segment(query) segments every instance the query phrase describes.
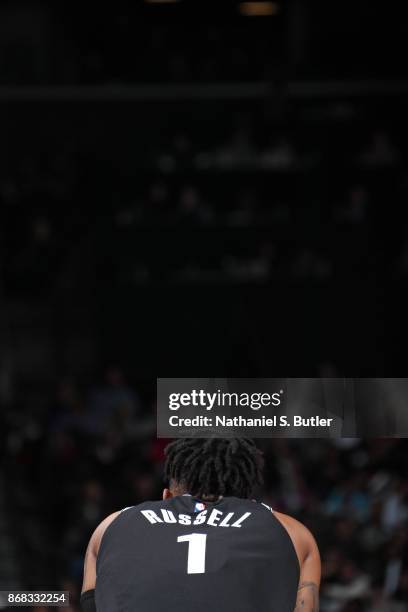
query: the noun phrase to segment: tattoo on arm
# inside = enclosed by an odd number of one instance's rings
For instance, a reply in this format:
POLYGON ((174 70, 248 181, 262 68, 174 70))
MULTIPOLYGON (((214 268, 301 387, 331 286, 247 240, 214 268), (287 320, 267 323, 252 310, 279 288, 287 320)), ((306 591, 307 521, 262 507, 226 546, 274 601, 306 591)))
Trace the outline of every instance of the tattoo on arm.
POLYGON ((318 586, 313 582, 306 582, 301 582, 298 588, 298 594, 296 606, 294 612, 319 612, 319 603, 318 586))

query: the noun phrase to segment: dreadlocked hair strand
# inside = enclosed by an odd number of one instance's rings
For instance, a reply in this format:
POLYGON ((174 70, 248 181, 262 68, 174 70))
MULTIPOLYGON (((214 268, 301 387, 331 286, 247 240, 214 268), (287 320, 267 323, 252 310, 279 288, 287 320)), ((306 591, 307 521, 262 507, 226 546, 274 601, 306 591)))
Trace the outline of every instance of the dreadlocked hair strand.
POLYGON ((254 487, 262 484, 263 457, 261 452, 252 440, 244 438, 233 438, 229 439, 213 438, 208 439, 198 438, 178 439, 168 445, 165 450, 166 460, 164 470, 164 479, 168 484, 175 483, 189 493, 197 497, 208 498, 222 496, 234 496, 244 498, 249 498, 254 487))

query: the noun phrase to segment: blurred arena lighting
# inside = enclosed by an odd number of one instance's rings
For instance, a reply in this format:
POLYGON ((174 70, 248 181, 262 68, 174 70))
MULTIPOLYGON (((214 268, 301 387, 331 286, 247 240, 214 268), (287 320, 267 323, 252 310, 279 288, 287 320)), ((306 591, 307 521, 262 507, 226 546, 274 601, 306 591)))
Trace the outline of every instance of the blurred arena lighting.
POLYGON ((239 10, 242 15, 249 16, 267 16, 276 15, 279 11, 279 6, 278 2, 262 1, 256 1, 252 2, 241 2, 239 5, 239 10))

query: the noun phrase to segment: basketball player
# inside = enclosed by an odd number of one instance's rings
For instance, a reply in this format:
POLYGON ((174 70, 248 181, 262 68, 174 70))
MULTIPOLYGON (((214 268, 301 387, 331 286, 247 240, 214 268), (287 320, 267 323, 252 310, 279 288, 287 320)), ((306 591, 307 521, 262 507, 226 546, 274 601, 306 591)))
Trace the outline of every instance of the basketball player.
POLYGON ((319 607, 320 558, 316 543, 311 533, 298 521, 251 499, 252 488, 262 482, 262 456, 253 441, 245 439, 195 439, 177 439, 166 448, 165 478, 169 486, 163 490, 163 501, 148 501, 112 514, 99 525, 92 536, 86 553, 81 604, 83 612, 178 612, 182 610, 198 612, 317 612, 319 607))

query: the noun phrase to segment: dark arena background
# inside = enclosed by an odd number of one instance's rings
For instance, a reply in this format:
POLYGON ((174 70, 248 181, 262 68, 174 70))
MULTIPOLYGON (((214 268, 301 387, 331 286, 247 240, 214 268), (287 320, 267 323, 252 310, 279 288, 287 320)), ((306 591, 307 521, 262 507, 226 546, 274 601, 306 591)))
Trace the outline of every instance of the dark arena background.
MULTIPOLYGON (((290 1, 235 2, 161 1, 97 4, 16 0, 0 3, 0 589, 58 589, 71 591, 71 612, 77 612, 85 547, 94 528, 109 512, 161 495, 163 447, 155 432, 155 380, 157 376, 405 376, 405 365, 408 257, 408 127, 407 22, 402 16, 403 3, 290 1)), ((407 612, 408 595, 408 442, 403 439, 297 440, 260 440, 266 459, 265 502, 302 520, 315 533, 323 559, 321 612, 407 612)))

